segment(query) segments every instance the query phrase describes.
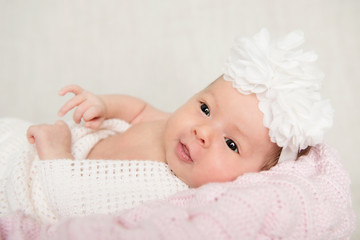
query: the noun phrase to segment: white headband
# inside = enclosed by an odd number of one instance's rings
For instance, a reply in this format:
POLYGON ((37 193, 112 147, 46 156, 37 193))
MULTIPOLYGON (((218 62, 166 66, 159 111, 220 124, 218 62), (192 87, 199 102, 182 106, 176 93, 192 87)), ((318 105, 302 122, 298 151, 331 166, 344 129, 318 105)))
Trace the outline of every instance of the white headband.
POLYGON ((300 31, 294 31, 277 41, 270 41, 269 31, 263 29, 251 38, 240 37, 236 39, 224 68, 224 79, 233 82, 233 86, 243 94, 255 93, 259 101, 259 108, 264 115, 264 126, 268 128, 271 141, 283 148, 280 157, 279 162, 286 160, 295 160, 297 155, 298 151, 317 144, 322 141, 324 129, 329 128, 332 124, 333 110, 328 101, 322 100, 319 91, 323 74, 313 66, 318 56, 313 52, 307 52, 297 49, 304 41, 304 34, 300 31))

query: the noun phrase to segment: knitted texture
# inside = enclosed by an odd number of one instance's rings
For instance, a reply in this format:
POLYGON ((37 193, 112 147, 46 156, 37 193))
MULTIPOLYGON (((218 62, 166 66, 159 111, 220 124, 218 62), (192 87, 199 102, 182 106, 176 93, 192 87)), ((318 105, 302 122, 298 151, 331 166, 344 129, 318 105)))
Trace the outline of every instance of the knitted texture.
POLYGON ((251 173, 238 177, 234 182, 208 184, 196 189, 190 189, 176 194, 165 200, 157 200, 145 203, 133 209, 123 211, 115 216, 105 215, 66 219, 54 225, 41 225, 35 220, 20 213, 0 219, 0 236, 4 239, 115 239, 327 239, 349 239, 355 228, 355 215, 352 207, 350 191, 350 180, 348 175, 341 164, 337 152, 325 145, 314 146, 308 155, 302 157, 296 162, 284 162, 267 171, 256 173, 251 173))
POLYGON ((92 147, 100 140, 116 133, 125 131, 129 126, 126 122, 114 119, 105 121, 100 130, 96 131, 74 124, 70 124, 72 136, 72 150, 75 160, 66 159, 46 160, 38 160, 35 148, 26 142, 25 133, 29 123, 11 119, 0 119, 0 126, 1 139, 0 144, 0 162, 1 166, 0 183, 0 216, 19 210, 40 220, 45 223, 55 222, 63 217, 84 216, 99 213, 114 213, 125 209, 134 207, 146 201, 157 199, 164 199, 176 192, 189 188, 178 179, 164 163, 147 160, 84 160, 92 147))

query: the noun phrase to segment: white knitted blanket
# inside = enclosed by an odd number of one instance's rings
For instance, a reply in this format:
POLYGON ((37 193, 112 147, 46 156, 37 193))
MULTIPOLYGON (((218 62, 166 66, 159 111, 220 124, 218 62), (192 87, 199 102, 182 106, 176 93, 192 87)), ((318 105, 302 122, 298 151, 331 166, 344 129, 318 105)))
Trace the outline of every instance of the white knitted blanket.
POLYGON ((83 216, 98 213, 114 213, 125 209, 134 207, 148 200, 164 199, 176 192, 189 188, 174 175, 165 163, 146 160, 89 160, 85 159, 92 147, 100 140, 116 133, 125 131, 130 125, 126 122, 114 119, 105 121, 99 131, 94 131, 77 124, 69 124, 72 134, 72 153, 75 159, 39 160, 34 146, 27 143, 25 135, 27 128, 31 124, 17 119, 0 119, 0 217, 16 210, 21 210, 45 223, 55 222, 63 217, 74 216, 83 216))
POLYGON ((320 240, 338 240, 349 239, 356 226, 356 218, 352 207, 349 176, 342 165, 339 156, 335 150, 324 144, 319 144, 311 150, 307 156, 302 157, 297 161, 285 161, 267 171, 244 174, 232 182, 207 184, 197 189, 191 189, 177 193, 165 200, 157 200, 145 203, 115 215, 99 215, 66 219, 50 226, 45 224, 41 224, 20 212, 0 219, 0 239, 25 239, 29 240, 60 239, 88 240, 105 239, 172 239, 216 240, 229 239, 263 240, 267 239, 320 240))

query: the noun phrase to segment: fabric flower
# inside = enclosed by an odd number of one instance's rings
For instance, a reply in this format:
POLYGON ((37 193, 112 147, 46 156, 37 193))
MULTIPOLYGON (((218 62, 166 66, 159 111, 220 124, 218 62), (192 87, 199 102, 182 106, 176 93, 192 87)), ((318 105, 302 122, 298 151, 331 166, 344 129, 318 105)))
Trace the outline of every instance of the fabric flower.
POLYGON ((283 148, 282 155, 289 152, 293 156, 281 157, 282 158, 293 158, 299 150, 304 149, 309 146, 314 146, 322 141, 324 129, 329 128, 332 124, 333 111, 328 101, 322 100, 319 91, 324 75, 313 65, 318 56, 313 52, 307 52, 297 49, 304 41, 304 35, 302 31, 295 31, 276 41, 270 41, 270 36, 267 29, 263 29, 252 38, 241 37, 236 39, 224 67, 224 79, 233 82, 233 86, 242 94, 248 94, 255 93, 259 100, 259 109, 264 113, 264 126, 268 128, 271 141, 283 148))

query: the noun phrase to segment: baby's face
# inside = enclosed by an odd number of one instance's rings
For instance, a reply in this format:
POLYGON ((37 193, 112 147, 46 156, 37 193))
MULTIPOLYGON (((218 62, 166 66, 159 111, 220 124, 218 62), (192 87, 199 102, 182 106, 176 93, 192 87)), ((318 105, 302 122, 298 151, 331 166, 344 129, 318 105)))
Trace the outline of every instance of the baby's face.
POLYGON ((258 108, 258 101, 255 95, 242 95, 236 89, 232 87, 232 83, 219 78, 212 84, 197 94, 170 116, 166 126, 165 135, 165 150, 167 163, 172 170, 180 179, 191 187, 197 187, 210 182, 221 182, 230 181, 245 173, 260 171, 267 158, 277 146, 270 141, 268 130, 263 124, 263 114, 258 108))

